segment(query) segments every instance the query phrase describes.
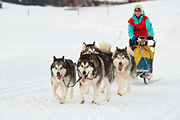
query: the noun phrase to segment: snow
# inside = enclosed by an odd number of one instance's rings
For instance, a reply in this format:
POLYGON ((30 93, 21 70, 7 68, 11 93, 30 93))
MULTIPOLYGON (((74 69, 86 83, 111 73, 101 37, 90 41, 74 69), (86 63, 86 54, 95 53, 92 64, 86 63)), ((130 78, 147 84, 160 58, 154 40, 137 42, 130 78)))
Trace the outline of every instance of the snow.
POLYGON ((104 102, 105 94, 100 94, 100 105, 92 105, 91 101, 93 97, 93 91, 91 87, 90 94, 85 96, 86 101, 84 105, 80 105, 79 85, 76 85, 73 100, 68 97, 65 104, 59 104, 57 100, 51 94, 50 66, 53 60, 53 56, 60 57, 64 56, 77 62, 81 51, 83 42, 90 43, 96 42, 97 46, 101 41, 109 42, 112 46, 112 51, 114 51, 116 46, 122 48, 128 46, 127 21, 132 15, 135 3, 109 7, 109 16, 106 7, 86 7, 80 8, 79 15, 74 11, 65 10, 68 7, 58 7, 22 6, 3 2, 3 9, 0 9, 0 31, 1 35, 0 40, 0 114, 0 120, 26 120, 54 120, 58 119, 75 120, 81 120, 85 119, 90 120, 109 120, 107 119, 116 120, 178 120, 180 117, 180 79, 179 70, 180 62, 179 51, 180 11, 180 0, 161 0, 159 1, 153 1, 139 2, 142 6, 153 25, 155 36, 157 43, 154 64, 154 78, 161 78, 161 80, 145 86, 142 79, 138 79, 133 82, 132 92, 128 93, 121 97, 117 95, 117 86, 114 82, 111 89, 111 97, 110 102, 104 102))

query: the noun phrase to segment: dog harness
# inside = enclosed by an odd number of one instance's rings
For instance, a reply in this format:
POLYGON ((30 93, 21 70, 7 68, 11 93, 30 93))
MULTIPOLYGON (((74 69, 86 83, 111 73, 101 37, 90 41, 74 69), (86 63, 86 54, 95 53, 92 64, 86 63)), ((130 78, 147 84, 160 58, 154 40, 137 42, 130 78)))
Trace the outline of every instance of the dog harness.
POLYGON ((76 82, 75 84, 70 86, 68 84, 67 86, 65 82, 63 78, 63 81, 64 85, 68 88, 74 87, 76 84, 77 83, 81 80, 81 76, 76 82))

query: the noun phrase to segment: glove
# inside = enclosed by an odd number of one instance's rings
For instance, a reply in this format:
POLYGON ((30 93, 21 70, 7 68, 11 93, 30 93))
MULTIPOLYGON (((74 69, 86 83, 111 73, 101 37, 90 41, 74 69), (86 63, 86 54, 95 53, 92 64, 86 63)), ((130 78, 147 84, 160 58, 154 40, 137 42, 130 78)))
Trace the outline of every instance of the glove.
POLYGON ((148 37, 149 40, 153 40, 153 37, 151 36, 148 37))
POLYGON ((134 37, 131 39, 131 45, 136 45, 136 36, 132 36, 134 37))

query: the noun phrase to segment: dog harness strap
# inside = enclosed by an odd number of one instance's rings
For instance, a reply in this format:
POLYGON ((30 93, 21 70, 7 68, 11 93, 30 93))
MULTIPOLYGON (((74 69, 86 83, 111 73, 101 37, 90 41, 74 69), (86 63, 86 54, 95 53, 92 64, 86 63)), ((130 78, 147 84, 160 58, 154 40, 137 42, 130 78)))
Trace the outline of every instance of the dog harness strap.
POLYGON ((63 78, 63 82, 64 84, 67 88, 74 87, 74 85, 70 86, 67 86, 63 78))
MULTIPOLYGON (((74 87, 76 83, 74 85, 70 86, 66 85, 65 81, 64 80, 63 78, 63 82, 64 84, 67 88, 74 87)), ((79 80, 75 82, 79 82, 80 81, 82 77, 81 77, 78 79, 79 80)))

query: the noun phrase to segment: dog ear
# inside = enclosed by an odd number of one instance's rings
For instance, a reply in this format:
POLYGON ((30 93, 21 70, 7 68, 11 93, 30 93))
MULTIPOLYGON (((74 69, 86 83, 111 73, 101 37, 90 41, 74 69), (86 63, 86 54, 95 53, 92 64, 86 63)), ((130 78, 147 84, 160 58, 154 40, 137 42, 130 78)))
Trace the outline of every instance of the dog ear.
POLYGON ((125 47, 125 51, 127 51, 127 47, 125 47))
POLYGON ((97 47, 95 41, 94 40, 93 45, 96 49, 97 47))
POLYGON ((54 55, 53 58, 54 63, 57 59, 54 55))
POLYGON ((65 63, 65 57, 63 55, 62 59, 65 63))
POLYGON ((117 52, 119 50, 117 46, 116 49, 117 52))
POLYGON ((83 52, 86 48, 86 44, 87 43, 83 42, 83 52))

